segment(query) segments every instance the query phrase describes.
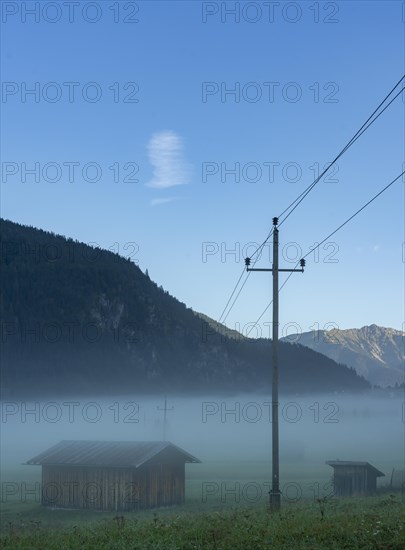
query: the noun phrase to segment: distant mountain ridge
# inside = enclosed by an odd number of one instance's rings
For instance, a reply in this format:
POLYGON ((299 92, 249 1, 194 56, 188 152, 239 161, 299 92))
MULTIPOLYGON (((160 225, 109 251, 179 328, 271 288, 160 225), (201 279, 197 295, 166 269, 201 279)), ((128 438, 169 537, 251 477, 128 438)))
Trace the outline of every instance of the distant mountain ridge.
POLYGON ((359 375, 367 379, 370 383, 385 387, 403 383, 405 370, 405 333, 396 329, 381 327, 374 324, 358 329, 348 329, 344 330, 334 329, 327 331, 322 330, 290 335, 282 339, 287 342, 296 342, 321 353, 340 363, 353 367, 359 375))
MULTIPOLYGON (((0 291, 1 336, 0 372, 3 395, 13 397, 51 395, 95 395, 158 392, 195 393, 249 391, 269 391, 271 376, 271 341, 240 338, 204 315, 196 313, 156 284, 137 265, 113 252, 96 248, 58 235, 0 219, 1 256, 0 291)), ((357 391, 369 388, 369 384, 351 369, 305 347, 280 343, 280 357, 283 367, 280 371, 280 391, 286 393, 357 391)))

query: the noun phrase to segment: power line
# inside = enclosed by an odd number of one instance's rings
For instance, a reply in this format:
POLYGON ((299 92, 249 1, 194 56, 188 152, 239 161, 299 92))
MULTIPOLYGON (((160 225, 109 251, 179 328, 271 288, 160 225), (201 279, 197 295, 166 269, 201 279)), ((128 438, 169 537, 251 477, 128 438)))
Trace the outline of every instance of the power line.
MULTIPOLYGON (((405 76, 402 76, 401 78, 384 98, 368 118, 349 141, 335 158, 313 182, 277 217, 281 218, 295 203, 297 203, 294 207, 288 214, 279 224, 280 227, 292 213, 328 171, 339 159, 384 112, 403 91, 402 88, 391 100, 378 114, 373 120, 373 117, 394 91, 401 83, 404 80, 405 76)), ((270 237, 271 233, 270 234, 261 246, 262 247, 270 237)))
MULTIPOLYGON (((331 237, 335 234, 354 218, 362 211, 381 195, 405 174, 405 171, 400 174, 393 180, 375 195, 352 215, 340 225, 306 254, 301 258, 304 259, 317 249, 331 237)), ((266 307, 255 323, 250 329, 246 336, 247 338, 255 325, 259 322, 271 305, 272 300, 266 307)), ((280 291, 286 284, 290 278, 292 274, 292 272, 286 279, 280 288, 280 291)), ((301 260, 297 262, 296 267, 297 267, 301 260)))
MULTIPOLYGON (((376 108, 336 157, 314 181, 279 215, 279 219, 293 206, 292 210, 287 215, 279 224, 281 226, 292 213, 306 197, 328 171, 337 161, 381 115, 402 92, 402 88, 394 97, 373 120, 373 117, 394 91, 401 83, 405 77, 403 75, 401 78, 384 98, 376 108)), ((225 322, 244 287, 249 277, 248 272, 243 283, 224 318, 224 315, 245 273, 244 268, 217 322, 225 322)), ((273 228, 262 243, 253 253, 251 259, 264 247, 273 233, 273 228)), ((259 257, 255 259, 254 266, 259 258, 259 257)))
MULTIPOLYGON (((249 331, 246 335, 247 338, 255 325, 256 326, 270 307, 272 305, 273 301, 274 300, 271 300, 262 313, 256 321, 249 330, 249 331)), ((286 284, 292 275, 292 273, 291 272, 280 287, 279 291, 279 293, 282 289, 286 284)), ((295 267, 299 266, 299 262, 298 262, 295 267)))
MULTIPOLYGON (((246 273, 244 268, 238 280, 224 309, 218 321, 219 322, 225 323, 227 318, 243 289, 250 275, 250 272, 248 272, 244 281, 233 301, 228 311, 224 318, 223 316, 227 308, 227 307, 231 300, 243 275, 246 273)), ((251 257, 255 255, 263 249, 268 240, 271 236, 273 232, 273 227, 272 229, 266 238, 260 246, 256 249, 251 257)), ((260 257, 260 255, 254 260, 253 267, 254 267, 260 257)))
POLYGON ((269 233, 266 238, 258 248, 259 249, 256 249, 250 257, 250 259, 254 259, 253 258, 257 253, 258 252, 262 251, 261 250, 268 241, 271 236, 272 236, 274 230, 274 226, 269 233))
MULTIPOLYGON (((306 197, 312 190, 326 173, 339 159, 361 136, 383 113, 402 92, 402 88, 376 117, 367 124, 367 120, 363 125, 348 143, 337 156, 328 166, 304 192, 288 207, 284 211, 280 216, 287 212, 291 206, 295 204, 294 208, 289 212, 285 218, 281 221, 279 225, 282 225, 292 213, 306 197)), ((398 85, 398 83, 383 101, 378 108, 380 107, 398 85)), ((403 77, 400 82, 402 81, 403 77)))
MULTIPOLYGON (((232 292, 221 314, 219 318, 218 319, 218 323, 222 322, 222 318, 235 292, 237 287, 238 287, 240 281, 245 273, 245 270, 243 270, 232 292)), ((244 284, 242 287, 243 288, 244 284)), ((229 313, 228 311, 228 313, 227 316, 229 313)))
MULTIPOLYGON (((226 320, 235 303, 246 283, 249 277, 250 273, 248 273, 240 289, 228 311, 225 317, 223 318, 225 312, 244 274, 247 274, 244 268, 241 274, 220 316, 217 322, 225 323, 226 320)), ((251 259, 259 252, 260 252, 267 242, 271 236, 273 232, 273 227, 266 238, 258 248, 252 253, 251 259)), ((260 256, 258 256, 254 261, 253 267, 256 264, 260 256)))
POLYGON ((336 233, 348 223, 377 198, 382 194, 390 187, 399 179, 405 174, 405 171, 400 174, 385 187, 380 191, 359 209, 336 229, 326 237, 315 247, 302 258, 305 258, 315 250, 320 247, 323 243, 336 233))

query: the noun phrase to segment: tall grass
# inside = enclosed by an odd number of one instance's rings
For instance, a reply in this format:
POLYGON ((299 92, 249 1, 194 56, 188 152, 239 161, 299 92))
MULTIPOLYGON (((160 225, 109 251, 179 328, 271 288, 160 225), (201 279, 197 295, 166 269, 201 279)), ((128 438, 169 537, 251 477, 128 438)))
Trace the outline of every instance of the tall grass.
POLYGON ((264 505, 213 507, 205 511, 195 502, 186 506, 117 515, 106 513, 53 510, 45 509, 34 503, 8 503, 2 509, 2 533, 0 541, 3 548, 31 550, 57 550, 78 549, 82 550, 159 549, 163 550, 180 549, 247 549, 277 548, 286 549, 403 549, 405 545, 405 505, 400 493, 391 494, 387 493, 377 497, 345 499, 333 499, 321 498, 285 504, 279 514, 270 513, 264 505))

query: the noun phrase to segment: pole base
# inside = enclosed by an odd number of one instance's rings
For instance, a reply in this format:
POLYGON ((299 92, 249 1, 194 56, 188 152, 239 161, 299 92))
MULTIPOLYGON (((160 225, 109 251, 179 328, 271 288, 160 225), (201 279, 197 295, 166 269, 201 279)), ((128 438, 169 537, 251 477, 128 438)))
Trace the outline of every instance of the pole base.
POLYGON ((279 491, 273 491, 273 490, 269 492, 270 496, 270 511, 273 512, 278 512, 280 511, 281 503, 281 492, 279 491))

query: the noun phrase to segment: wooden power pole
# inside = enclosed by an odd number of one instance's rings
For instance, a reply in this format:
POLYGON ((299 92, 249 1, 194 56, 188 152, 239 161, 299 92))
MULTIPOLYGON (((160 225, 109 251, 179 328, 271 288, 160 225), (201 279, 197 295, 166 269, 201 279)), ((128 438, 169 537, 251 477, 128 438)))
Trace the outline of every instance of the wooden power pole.
POLYGON ((280 511, 281 497, 279 478, 279 420, 278 416, 279 410, 278 394, 279 374, 278 346, 279 320, 279 289, 278 276, 279 272, 299 272, 303 273, 305 265, 305 259, 300 260, 300 269, 279 269, 279 242, 278 217, 273 219, 274 230, 273 235, 273 263, 272 268, 250 268, 251 259, 246 257, 245 262, 247 271, 261 271, 272 272, 273 276, 273 299, 272 303, 273 307, 272 340, 272 488, 270 492, 270 509, 273 511, 280 511))

